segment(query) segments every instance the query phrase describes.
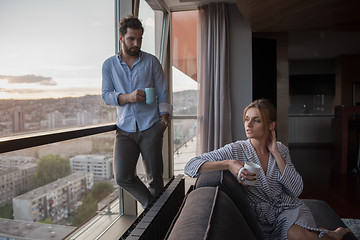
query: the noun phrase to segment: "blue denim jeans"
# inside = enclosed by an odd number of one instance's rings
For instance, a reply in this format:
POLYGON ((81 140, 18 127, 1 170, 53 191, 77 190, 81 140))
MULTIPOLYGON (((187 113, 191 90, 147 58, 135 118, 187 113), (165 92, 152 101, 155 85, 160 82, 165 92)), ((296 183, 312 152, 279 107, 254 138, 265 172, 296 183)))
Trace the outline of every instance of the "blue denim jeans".
POLYGON ((118 128, 116 132, 116 136, 114 146, 114 171, 116 183, 131 195, 145 207, 151 202, 156 195, 161 192, 164 186, 162 174, 163 174, 163 162, 162 153, 163 133, 160 121, 145 131, 138 131, 133 133, 124 131, 118 128), (149 181, 149 190, 147 187, 138 177, 136 171, 136 167, 140 152, 144 160, 145 168, 149 181))

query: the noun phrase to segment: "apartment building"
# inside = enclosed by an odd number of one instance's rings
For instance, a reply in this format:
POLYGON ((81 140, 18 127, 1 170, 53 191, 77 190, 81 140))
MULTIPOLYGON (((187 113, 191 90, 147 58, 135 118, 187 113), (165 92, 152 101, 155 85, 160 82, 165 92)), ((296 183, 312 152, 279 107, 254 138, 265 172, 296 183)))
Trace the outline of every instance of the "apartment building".
POLYGON ((34 163, 36 162, 36 158, 35 157, 27 156, 0 156, 0 170, 6 170, 10 168, 16 168, 23 164, 32 162, 34 163))
POLYGON ((38 165, 34 163, 26 163, 16 167, 10 168, 6 168, 0 169, 0 206, 3 206, 8 203, 11 203, 12 198, 17 196, 21 191, 25 191, 30 189, 31 187, 30 179, 34 173, 38 165))
POLYGON ((112 162, 112 158, 107 156, 101 155, 77 155, 69 160, 73 174, 75 172, 91 172, 93 175, 94 181, 98 181, 106 179, 109 179, 113 177, 112 162))
POLYGON ((34 221, 34 222, 41 221, 49 217, 55 223, 63 223, 70 213, 74 213, 76 210, 80 199, 93 187, 93 177, 92 173, 84 172, 77 172, 68 176, 31 191, 15 198, 13 198, 13 202, 14 218, 15 220, 34 221))

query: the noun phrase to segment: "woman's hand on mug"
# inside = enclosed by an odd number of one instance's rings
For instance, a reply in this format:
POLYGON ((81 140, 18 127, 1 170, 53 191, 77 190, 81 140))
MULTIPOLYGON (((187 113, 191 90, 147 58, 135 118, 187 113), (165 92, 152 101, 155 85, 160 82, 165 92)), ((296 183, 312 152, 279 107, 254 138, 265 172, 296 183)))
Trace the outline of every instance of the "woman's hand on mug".
MULTIPOLYGON (((256 180, 256 173, 253 172, 248 170, 249 169, 245 168, 246 164, 247 163, 241 162, 242 167, 237 171, 236 177, 239 183, 240 183, 244 186, 248 186, 249 184, 249 180, 251 182, 255 180, 256 180), (247 179, 248 181, 246 181, 247 179)), ((252 183, 251 185, 253 185, 252 183)))
POLYGON ((240 169, 244 167, 244 162, 243 162, 236 160, 229 160, 228 166, 228 170, 233 174, 236 179, 238 175, 238 173, 240 170, 240 169))

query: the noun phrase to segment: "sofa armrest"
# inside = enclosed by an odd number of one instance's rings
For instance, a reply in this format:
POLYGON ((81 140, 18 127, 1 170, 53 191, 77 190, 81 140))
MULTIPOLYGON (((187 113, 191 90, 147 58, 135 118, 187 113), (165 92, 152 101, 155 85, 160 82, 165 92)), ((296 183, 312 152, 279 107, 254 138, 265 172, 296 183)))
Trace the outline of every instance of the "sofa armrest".
POLYGON ((194 188, 196 189, 202 187, 216 187, 221 185, 222 171, 211 171, 207 172, 202 172, 196 180, 194 188))

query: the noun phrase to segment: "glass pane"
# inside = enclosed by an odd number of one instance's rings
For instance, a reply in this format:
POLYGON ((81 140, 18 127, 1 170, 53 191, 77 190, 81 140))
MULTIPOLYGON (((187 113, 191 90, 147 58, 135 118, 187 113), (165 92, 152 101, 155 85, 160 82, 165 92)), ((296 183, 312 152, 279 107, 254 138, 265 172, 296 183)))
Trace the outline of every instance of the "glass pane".
POLYGON ((184 168, 186 163, 192 158, 196 156, 196 149, 197 139, 196 135, 197 119, 173 119, 174 133, 174 174, 175 176, 179 174, 184 174, 184 168))
POLYGON ((152 10, 145 0, 140 0, 139 11, 139 18, 143 24, 144 30, 142 45, 141 49, 144 51, 152 54, 155 55, 155 15, 154 10, 152 10))
MULTIPOLYGON (((159 57, 159 51, 158 51, 160 44, 160 39, 157 33, 161 33, 162 19, 163 14, 159 11, 154 11, 148 4, 145 0, 140 0, 139 11, 139 18, 143 25, 144 31, 142 45, 141 49, 146 52, 150 53, 158 57, 159 57)), ((146 184, 150 183, 148 177, 146 174, 145 165, 143 161, 143 158, 140 154, 137 166, 137 174, 141 180, 146 184)))
POLYGON ((105 106, 101 100, 101 68, 104 60, 114 54, 115 42, 114 19, 114 0, 103 1, 39 0, 30 1, 18 0, 2 0, 0 10, 0 108, 2 113, 0 117, 0 136, 3 136, 32 131, 39 131, 57 128, 65 128, 93 124, 114 122, 115 109, 105 106))
POLYGON ((172 13, 172 59, 173 69, 176 68, 175 75, 173 79, 174 88, 174 92, 179 91, 186 89, 196 89, 197 73, 197 21, 198 11, 186 11, 182 12, 176 12, 172 13), (190 78, 183 82, 177 79, 177 71, 181 72, 190 78), (192 79, 193 81, 189 80, 192 79))
MULTIPOLYGON (((68 234, 98 211, 108 212, 110 204, 112 215, 106 215, 106 218, 113 217, 114 219, 119 216, 119 204, 111 204, 114 200, 119 201, 118 187, 113 179, 112 158, 114 131, 82 138, 21 150, 0 155, 0 214, 2 218, 8 218, 26 222, 50 239, 51 232, 56 232, 57 237, 61 234, 68 234)), ((2 229, 2 233, 16 234, 10 229, 2 229)), ((104 229, 93 229, 94 232, 100 232, 104 229)))
POLYGON ((193 157, 196 156, 196 145, 197 141, 196 136, 196 132, 197 98, 197 23, 198 11, 186 11, 182 12, 172 12, 172 65, 173 94, 174 122, 174 167, 175 173, 181 173, 186 162, 193 157), (177 116, 182 116, 182 119, 176 119, 177 116), (190 116, 193 117, 190 119, 183 119, 190 116))

